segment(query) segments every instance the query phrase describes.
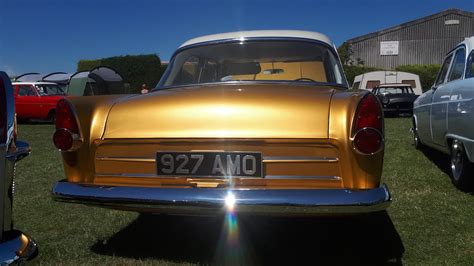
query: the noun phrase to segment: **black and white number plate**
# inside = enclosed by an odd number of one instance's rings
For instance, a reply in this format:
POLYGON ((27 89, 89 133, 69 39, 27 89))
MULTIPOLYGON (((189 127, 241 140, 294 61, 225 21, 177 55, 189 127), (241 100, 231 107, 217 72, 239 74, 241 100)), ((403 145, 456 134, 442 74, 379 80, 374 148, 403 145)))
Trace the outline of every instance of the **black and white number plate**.
POLYGON ((234 177, 262 177, 262 153, 254 152, 181 152, 157 152, 156 163, 157 161, 157 176, 178 176, 201 177, 219 177, 223 178, 234 177))

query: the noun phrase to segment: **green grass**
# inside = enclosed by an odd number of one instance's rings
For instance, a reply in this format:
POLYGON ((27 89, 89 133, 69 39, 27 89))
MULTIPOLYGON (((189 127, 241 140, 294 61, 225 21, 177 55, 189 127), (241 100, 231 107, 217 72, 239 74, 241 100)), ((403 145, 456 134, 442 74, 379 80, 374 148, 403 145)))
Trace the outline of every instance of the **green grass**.
POLYGON ((403 254, 401 262, 405 264, 421 264, 430 265, 445 264, 474 265, 474 199, 472 195, 461 192, 452 185, 448 176, 443 170, 448 159, 433 151, 427 151, 428 157, 411 146, 410 118, 386 119, 386 152, 383 177, 392 192, 393 202, 386 214, 364 217, 306 219, 239 217, 237 225, 231 228, 224 218, 174 217, 141 217, 134 213, 109 210, 78 205, 53 202, 50 197, 50 191, 54 182, 64 177, 60 156, 51 143, 53 126, 43 124, 19 125, 19 138, 28 141, 33 148, 33 153, 19 163, 17 169, 17 186, 14 205, 15 227, 31 235, 38 242, 40 253, 33 263, 90 264, 134 264, 138 263, 153 264, 203 264, 216 263, 269 264, 306 260, 332 262, 387 262, 398 263, 392 258, 403 254))

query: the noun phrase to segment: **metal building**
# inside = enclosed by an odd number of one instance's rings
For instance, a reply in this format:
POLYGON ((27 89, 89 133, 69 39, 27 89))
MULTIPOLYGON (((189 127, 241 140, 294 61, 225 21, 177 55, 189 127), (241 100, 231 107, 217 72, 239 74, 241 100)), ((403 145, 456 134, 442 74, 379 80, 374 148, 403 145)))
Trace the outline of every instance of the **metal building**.
POLYGON ((351 46, 353 53, 352 59, 356 60, 358 58, 362 59, 365 66, 379 68, 388 70, 395 69, 398 65, 419 64, 441 64, 444 57, 455 45, 462 41, 467 37, 474 36, 474 13, 456 9, 449 9, 441 12, 396 26, 376 32, 368 34, 348 40, 347 43, 351 46))

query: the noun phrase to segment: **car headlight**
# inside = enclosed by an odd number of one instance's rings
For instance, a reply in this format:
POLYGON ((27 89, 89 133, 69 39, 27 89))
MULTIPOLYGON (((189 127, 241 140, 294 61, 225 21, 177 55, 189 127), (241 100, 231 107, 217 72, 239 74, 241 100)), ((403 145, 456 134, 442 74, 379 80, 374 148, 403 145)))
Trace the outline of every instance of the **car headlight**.
POLYGON ((384 104, 388 104, 389 102, 389 98, 384 96, 382 99, 382 103, 384 104))

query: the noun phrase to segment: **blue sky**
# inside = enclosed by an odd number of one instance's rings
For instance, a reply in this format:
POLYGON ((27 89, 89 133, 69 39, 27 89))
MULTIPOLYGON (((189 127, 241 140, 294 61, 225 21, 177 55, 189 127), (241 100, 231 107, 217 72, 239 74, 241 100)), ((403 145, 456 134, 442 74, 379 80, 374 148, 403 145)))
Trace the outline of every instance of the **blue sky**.
POLYGON ((315 31, 325 33, 338 45, 347 39, 392 26, 438 12, 450 8, 457 8, 474 12, 474 0, 436 0, 348 1, 327 0, 319 1, 295 0, 230 1, 204 0, 162 0, 156 1, 134 0, 0 0, 0 69, 10 74, 20 74, 26 72, 36 72, 47 73, 55 71, 75 72, 78 59, 94 59, 112 56, 132 54, 157 54, 164 60, 168 60, 175 49, 187 39, 202 35, 231 31, 259 29, 295 29, 315 31))

